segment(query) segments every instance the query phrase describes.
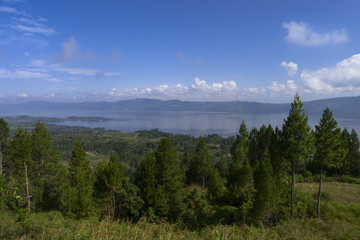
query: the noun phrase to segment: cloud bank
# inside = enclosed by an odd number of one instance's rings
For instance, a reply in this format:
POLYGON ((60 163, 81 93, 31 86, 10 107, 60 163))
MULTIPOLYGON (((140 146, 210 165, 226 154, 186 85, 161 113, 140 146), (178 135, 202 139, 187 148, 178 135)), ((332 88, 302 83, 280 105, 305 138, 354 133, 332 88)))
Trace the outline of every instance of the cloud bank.
POLYGON ((301 77, 304 87, 307 92, 312 92, 324 94, 353 94, 355 95, 360 94, 360 54, 357 54, 336 64, 336 66, 332 68, 324 68, 317 70, 313 71, 305 70, 301 73, 301 77))
POLYGON ((283 27, 289 32, 285 38, 288 42, 300 45, 309 46, 321 46, 331 44, 336 44, 343 43, 348 41, 348 37, 345 29, 337 30, 331 32, 325 33, 320 33, 316 32, 304 22, 296 22, 292 21, 283 23, 283 27))

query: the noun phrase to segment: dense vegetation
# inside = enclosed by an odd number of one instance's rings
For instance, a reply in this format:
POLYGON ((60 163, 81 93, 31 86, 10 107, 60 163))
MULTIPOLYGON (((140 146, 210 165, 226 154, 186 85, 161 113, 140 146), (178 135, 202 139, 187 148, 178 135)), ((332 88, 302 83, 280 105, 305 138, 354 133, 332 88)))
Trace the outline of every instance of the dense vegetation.
POLYGON ((35 126, 15 129, 5 119, 0 119, 0 215, 1 239, 21 238, 99 239, 104 238, 184 239, 271 238, 358 238, 360 234, 360 201, 359 189, 360 163, 359 140, 355 131, 340 130, 330 110, 326 109, 314 132, 309 128, 300 98, 296 95, 282 129, 265 126, 249 131, 243 121, 236 137, 223 138, 215 134, 198 138, 188 136, 167 134, 156 130, 131 133, 49 125, 37 122, 35 126))

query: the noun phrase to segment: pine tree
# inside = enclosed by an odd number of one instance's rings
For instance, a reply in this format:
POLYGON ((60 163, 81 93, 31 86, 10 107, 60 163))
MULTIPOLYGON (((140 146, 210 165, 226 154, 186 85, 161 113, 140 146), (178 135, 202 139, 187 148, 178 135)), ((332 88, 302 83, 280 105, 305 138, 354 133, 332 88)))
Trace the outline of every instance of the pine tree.
POLYGON ((81 142, 77 140, 74 144, 74 148, 71 155, 71 159, 69 167, 71 190, 72 195, 70 205, 70 212, 75 215, 77 219, 89 217, 93 214, 94 206, 92 197, 93 193, 93 189, 92 172, 89 161, 86 157, 86 154, 82 147, 81 142))
POLYGON ((288 117, 284 121, 282 133, 282 137, 284 153, 286 159, 290 162, 291 174, 291 216, 294 217, 295 195, 295 171, 299 166, 308 156, 310 152, 311 146, 311 142, 309 136, 310 132, 310 128, 308 124, 308 116, 305 115, 303 108, 303 104, 300 99, 296 93, 294 100, 291 104, 291 106, 288 117))
POLYGON ((157 186, 158 198, 163 198, 164 202, 162 206, 162 214, 164 214, 162 217, 168 216, 170 219, 175 220, 181 215, 184 210, 184 176, 183 172, 180 167, 180 162, 177 158, 177 154, 175 149, 173 146, 169 137, 167 137, 161 140, 158 148, 155 154, 156 170, 157 186))
POLYGON ((11 159, 10 166, 10 173, 9 175, 13 176, 16 180, 18 185, 23 189, 23 193, 26 199, 28 212, 31 210, 31 190, 29 178, 29 168, 32 164, 31 155, 31 137, 28 131, 19 127, 15 134, 13 139, 10 143, 10 155, 9 159, 11 159))
POLYGON ((229 168, 227 159, 223 156, 225 155, 220 155, 220 157, 219 161, 215 164, 215 168, 218 170, 219 174, 223 181, 224 182, 226 182, 227 177, 228 179, 229 172, 229 168))
POLYGON ((10 130, 6 121, 2 118, 0 118, 0 175, 4 174, 3 169, 4 165, 5 153, 4 155, 5 151, 8 141, 9 135, 9 130, 10 130))
POLYGON ((208 189, 207 194, 208 198, 211 202, 219 204, 224 196, 226 189, 223 181, 221 177, 217 168, 215 168, 212 173, 209 179, 208 189))
POLYGON ((249 135, 246 126, 245 122, 243 121, 240 127, 235 143, 232 148, 231 152, 233 156, 232 161, 229 166, 229 170, 228 187, 231 197, 231 201, 233 205, 240 208, 244 221, 252 207, 252 203, 254 192, 253 172, 251 167, 247 156, 249 149, 249 135))
POLYGON ((193 167, 192 169, 192 164, 193 160, 189 151, 185 151, 182 162, 181 163, 181 167, 185 175, 185 183, 189 185, 193 182, 194 182, 196 177, 194 171, 193 167))
POLYGON ((348 151, 345 158, 344 158, 342 170, 347 174, 350 174, 355 177, 359 177, 360 175, 360 145, 358 136, 355 130, 353 128, 350 135, 346 129, 344 129, 342 135, 343 140, 345 141, 347 145, 348 151))
POLYGON ((155 160, 152 153, 150 151, 145 158, 142 161, 137 169, 136 173, 135 184, 139 187, 140 191, 140 195, 143 200, 144 200, 145 206, 147 208, 156 206, 156 189, 157 181, 156 177, 157 173, 155 160))
POLYGON ((276 127, 273 134, 271 138, 269 150, 270 154, 270 162, 272 167, 274 179, 276 183, 274 186, 274 190, 276 193, 274 201, 275 209, 274 216, 276 223, 280 219, 282 215, 288 216, 287 212, 289 211, 287 206, 289 201, 289 196, 291 192, 288 186, 289 179, 288 178, 289 166, 289 162, 285 158, 283 153, 285 148, 283 147, 282 134, 278 127, 276 127))
POLYGON ((122 190, 122 183, 124 176, 124 172, 119 166, 118 161, 119 163, 118 157, 113 153, 110 158, 109 162, 103 162, 99 164, 96 176, 96 181, 94 185, 97 195, 101 201, 105 206, 106 211, 109 218, 112 219, 118 215, 120 215, 116 213, 116 208, 118 200, 117 196, 122 190))
POLYGON ((37 123, 31 137, 32 141, 32 152, 31 150, 32 166, 31 171, 32 175, 31 179, 33 184, 33 195, 32 199, 35 207, 37 208, 48 209, 55 208, 58 203, 59 193, 56 193, 58 187, 61 181, 58 181, 60 165, 59 160, 59 152, 52 147, 52 139, 49 133, 45 127, 43 123, 37 122, 37 123))
POLYGON ((207 147, 204 138, 200 137, 199 142, 196 149, 196 153, 190 168, 193 168, 195 171, 195 176, 197 176, 197 183, 201 185, 203 190, 205 187, 205 180, 208 179, 211 169, 212 169, 211 162, 207 147))
POLYGON ((316 150, 314 158, 314 162, 319 166, 320 171, 319 190, 318 194, 317 215, 320 219, 320 207, 321 195, 322 177, 324 172, 324 168, 337 168, 341 167, 342 161, 345 156, 348 150, 344 147, 345 145, 341 138, 341 130, 337 127, 337 123, 333 116, 332 112, 327 108, 326 108, 320 121, 318 125, 315 126, 316 130, 315 136, 316 140, 315 144, 316 150))
POLYGON ((343 160, 342 165, 340 170, 342 175, 346 174, 350 174, 350 169, 351 171, 350 165, 350 161, 351 149, 350 151, 351 145, 351 136, 347 129, 348 128, 344 128, 341 134, 342 141, 346 143, 346 145, 349 150, 344 159, 343 160))
POLYGON ((262 220, 265 224, 269 223, 272 213, 274 209, 275 195, 276 195, 275 188, 275 179, 273 174, 273 170, 270 162, 270 158, 269 151, 266 149, 263 157, 260 163, 259 168, 255 171, 254 178, 254 186, 256 191, 254 199, 254 205, 253 212, 255 220, 262 220))

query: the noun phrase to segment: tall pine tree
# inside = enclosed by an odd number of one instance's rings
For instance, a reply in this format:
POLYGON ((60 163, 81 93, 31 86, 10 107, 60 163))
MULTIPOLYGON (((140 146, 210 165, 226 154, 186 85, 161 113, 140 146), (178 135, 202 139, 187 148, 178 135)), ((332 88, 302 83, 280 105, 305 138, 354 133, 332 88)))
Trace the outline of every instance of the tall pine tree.
POLYGON ((3 173, 4 162, 5 156, 5 150, 8 142, 9 136, 9 127, 6 121, 2 118, 0 118, 0 175, 4 174, 3 173))
POLYGON ((199 142, 197 146, 195 155, 191 165, 190 168, 194 169, 195 173, 194 173, 197 178, 196 184, 197 183, 202 186, 202 189, 204 189, 206 180, 208 180, 211 172, 212 167, 209 153, 204 138, 200 137, 199 142))
POLYGON ((305 115, 303 108, 303 104, 300 99, 300 97, 296 94, 292 103, 287 119, 284 119, 284 123, 282 127, 283 147, 285 158, 289 161, 291 170, 291 216, 294 217, 295 197, 295 173, 297 169, 305 160, 309 155, 311 147, 311 143, 309 135, 310 133, 310 128, 308 124, 308 116, 305 115))
POLYGON ((93 214, 94 206, 93 200, 92 198, 93 192, 92 169, 91 171, 89 160, 87 159, 85 151, 83 150, 81 142, 78 139, 74 144, 74 148, 71 154, 71 160, 69 166, 70 179, 71 189, 71 198, 69 208, 70 211, 77 219, 89 217, 93 214))
POLYGON ((11 162, 9 163, 10 167, 10 175, 14 177, 18 185, 26 199, 28 212, 31 210, 31 192, 32 190, 30 184, 30 172, 29 170, 32 164, 31 153, 31 138, 30 133, 26 130, 21 129, 23 128, 18 128, 15 134, 13 139, 10 143, 10 158, 9 156, 11 162))
POLYGON ((32 149, 31 154, 33 165, 31 170, 32 174, 33 190, 33 200, 35 207, 45 210, 55 209, 59 207, 60 202, 60 191, 64 182, 64 176, 61 176, 61 172, 64 170, 59 161, 59 152, 52 145, 52 139, 44 124, 38 122, 36 125, 31 137, 32 141, 32 149))
POLYGON ((97 170, 95 186, 96 194, 100 200, 104 205, 105 211, 107 215, 112 221, 115 217, 120 215, 116 212, 116 208, 118 201, 117 196, 122 190, 122 183, 124 176, 124 172, 119 166, 119 161, 117 156, 113 153, 110 158, 109 162, 104 162, 100 163, 97 170))
POLYGON ((251 167, 248 159, 249 143, 249 135, 244 121, 243 120, 239 130, 239 135, 237 135, 235 143, 232 147, 231 152, 233 156, 229 168, 228 187, 230 194, 230 203, 240 209, 242 217, 244 221, 252 207, 254 192, 253 171, 251 167))
POLYGON ((170 138, 166 137, 161 140, 158 148, 155 153, 155 157, 157 177, 157 189, 161 192, 158 196, 162 195, 165 199, 164 200, 168 203, 164 205, 165 209, 163 209, 165 214, 164 217, 167 216, 173 220, 177 219, 184 211, 184 175, 181 169, 180 165, 180 161, 178 160, 176 151, 171 142, 170 138))
POLYGON ((337 123, 333 116, 332 112, 327 108, 326 108, 320 121, 319 124, 315 126, 316 130, 315 134, 316 140, 315 144, 316 150, 314 158, 314 162, 319 166, 320 173, 319 186, 318 196, 317 211, 317 215, 320 219, 320 205, 321 197, 322 177, 324 172, 324 168, 341 168, 342 161, 348 151, 345 147, 345 143, 342 141, 340 128, 337 127, 337 123))

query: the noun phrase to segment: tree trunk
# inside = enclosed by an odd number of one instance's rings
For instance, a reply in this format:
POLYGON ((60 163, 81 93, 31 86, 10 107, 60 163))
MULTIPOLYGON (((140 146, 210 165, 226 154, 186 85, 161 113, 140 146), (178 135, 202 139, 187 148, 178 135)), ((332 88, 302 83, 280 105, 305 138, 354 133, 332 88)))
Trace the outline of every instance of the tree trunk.
POLYGON ((29 191, 29 185, 28 178, 27 167, 26 160, 24 160, 25 176, 26 192, 27 206, 29 213, 31 208, 31 203, 30 199, 31 197, 29 191))
POLYGON ((205 183, 205 177, 203 175, 202 180, 202 188, 204 191, 205 183))
POLYGON ((295 214, 294 212, 295 202, 295 190, 294 186, 295 182, 295 170, 293 166, 292 173, 291 189, 291 217, 293 218, 295 214))
POLYGON ((318 195, 317 210, 317 217, 320 218, 320 210, 321 194, 322 178, 323 171, 323 167, 321 167, 320 173, 319 188, 318 195))

